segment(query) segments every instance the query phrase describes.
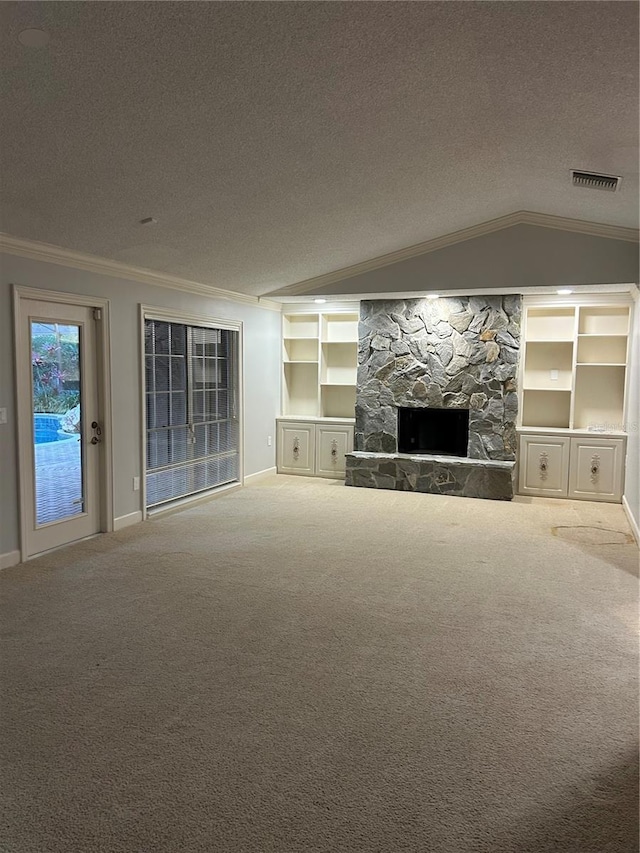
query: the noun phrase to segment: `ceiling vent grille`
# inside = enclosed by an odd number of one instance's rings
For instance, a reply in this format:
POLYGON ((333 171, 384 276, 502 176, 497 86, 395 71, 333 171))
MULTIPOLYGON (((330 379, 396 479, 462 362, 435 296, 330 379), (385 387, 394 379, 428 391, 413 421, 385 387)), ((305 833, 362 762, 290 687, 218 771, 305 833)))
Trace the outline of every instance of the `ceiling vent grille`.
POLYGON ((571 170, 572 185, 587 188, 614 192, 619 188, 621 181, 621 177, 588 172, 576 170, 571 170))

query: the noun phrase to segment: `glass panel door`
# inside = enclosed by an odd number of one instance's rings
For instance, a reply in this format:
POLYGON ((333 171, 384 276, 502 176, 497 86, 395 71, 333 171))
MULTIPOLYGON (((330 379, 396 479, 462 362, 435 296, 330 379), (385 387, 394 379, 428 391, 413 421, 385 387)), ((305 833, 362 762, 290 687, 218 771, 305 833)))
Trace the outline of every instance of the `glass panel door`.
POLYGON ((237 356, 239 333, 234 330, 204 327, 146 319, 145 328, 146 467, 146 505, 151 507, 237 480, 239 476, 239 424, 237 408, 237 356))
POLYGON ((237 480, 239 475, 238 464, 239 426, 236 410, 235 348, 238 333, 230 330, 206 328, 191 328, 189 337, 190 351, 193 439, 193 459, 198 461, 193 467, 195 491, 237 480))
POLYGON ((21 484, 22 548, 24 556, 31 556, 93 534, 100 531, 100 494, 99 485, 100 451, 103 439, 98 407, 98 374, 94 310, 85 306, 28 299, 21 296, 18 303, 17 327, 18 408, 21 484))
POLYGON ((32 397, 35 493, 35 516, 37 526, 83 513, 84 509, 81 415, 81 325, 31 320, 32 397))

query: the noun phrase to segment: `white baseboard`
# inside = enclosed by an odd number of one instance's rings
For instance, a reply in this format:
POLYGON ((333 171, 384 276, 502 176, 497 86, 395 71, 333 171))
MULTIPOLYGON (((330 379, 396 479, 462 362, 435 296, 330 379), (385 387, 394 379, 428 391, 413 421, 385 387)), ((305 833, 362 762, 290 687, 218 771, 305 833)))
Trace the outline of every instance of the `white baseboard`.
POLYGON ((21 561, 21 556, 20 551, 14 551, 9 552, 0 554, 0 570, 11 567, 20 563, 21 561))
POLYGON ((113 527, 113 531, 115 532, 143 521, 143 515, 141 511, 137 511, 126 515, 114 518, 113 527))
POLYGON ((274 466, 251 474, 244 477, 244 484, 255 482, 257 480, 267 476, 275 475, 277 472, 277 468, 274 466))
POLYGON ((632 514, 631 509, 625 495, 622 499, 622 504, 632 531, 639 546, 640 546, 640 527, 638 523, 632 514))

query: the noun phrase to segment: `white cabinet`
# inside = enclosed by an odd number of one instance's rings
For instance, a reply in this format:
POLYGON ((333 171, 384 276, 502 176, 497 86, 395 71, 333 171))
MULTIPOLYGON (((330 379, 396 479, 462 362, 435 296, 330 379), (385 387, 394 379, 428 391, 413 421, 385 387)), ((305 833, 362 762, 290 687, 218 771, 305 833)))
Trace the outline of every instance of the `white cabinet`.
POLYGON ((622 471, 624 459, 624 439, 604 439, 585 437, 585 438, 571 438, 570 476, 569 474, 568 497, 575 499, 597 500, 615 502, 620 501, 622 496, 622 471))
POLYGON ((278 449, 277 467, 278 473, 295 474, 333 478, 345 478, 345 454, 353 450, 353 424, 327 421, 316 422, 308 421, 291 421, 284 419, 278 419, 278 449))
POLYGON ((278 472, 283 473, 313 475, 315 470, 315 425, 311 423, 299 423, 279 422, 277 438, 277 464, 278 472))
POLYGON ((622 496, 625 438, 621 437, 615 438, 593 438, 589 436, 523 434, 520 438, 519 471, 519 494, 528 495, 619 502, 622 496))
POLYGON ((333 425, 318 423, 316 427, 316 455, 315 472, 317 476, 332 478, 341 478, 345 476, 345 455, 353 450, 353 427, 333 425))
POLYGON ((565 436, 522 435, 520 442, 519 475, 519 493, 527 495, 567 497, 567 490, 570 450, 570 438, 565 436))

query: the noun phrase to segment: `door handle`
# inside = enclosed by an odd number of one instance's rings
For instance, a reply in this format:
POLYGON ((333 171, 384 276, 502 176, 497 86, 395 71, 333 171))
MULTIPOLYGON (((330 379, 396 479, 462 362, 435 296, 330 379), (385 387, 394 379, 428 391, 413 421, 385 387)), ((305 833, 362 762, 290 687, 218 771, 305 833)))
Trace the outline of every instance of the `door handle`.
POLYGON ((94 420, 91 424, 91 427, 94 431, 94 436, 90 440, 90 444, 94 445, 98 444, 101 440, 102 430, 98 422, 94 420))

